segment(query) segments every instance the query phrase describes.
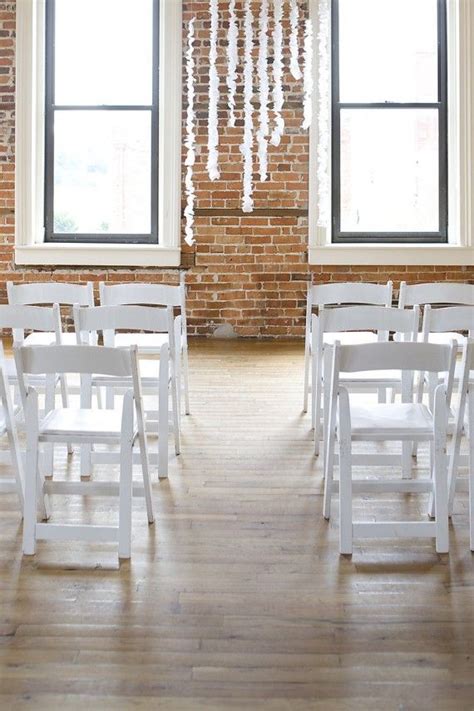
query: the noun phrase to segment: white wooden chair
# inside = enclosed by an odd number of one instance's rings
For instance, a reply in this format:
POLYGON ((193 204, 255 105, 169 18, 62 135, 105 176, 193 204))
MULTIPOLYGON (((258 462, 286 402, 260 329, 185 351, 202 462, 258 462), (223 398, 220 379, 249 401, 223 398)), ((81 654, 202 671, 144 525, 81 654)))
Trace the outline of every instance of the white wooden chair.
MULTIPOLYGON (((85 306, 94 306, 94 294, 93 283, 79 284, 56 282, 15 283, 7 281, 7 296, 9 305, 38 306, 51 306, 56 304, 60 306, 71 306, 76 303, 85 306)), ((24 338, 19 331, 14 334, 14 340, 18 343, 22 342, 26 345, 52 345, 58 342, 56 331, 42 332, 34 331, 24 338)), ((76 341, 75 334, 62 329, 61 344, 66 345, 74 345, 76 341)), ((68 401, 68 389, 65 377, 61 377, 60 381, 63 404, 66 408, 68 401)))
POLYGON ((340 554, 352 554, 353 537, 435 537, 437 552, 449 552, 448 526, 448 501, 446 447, 447 415, 451 394, 457 347, 431 344, 390 342, 352 346, 341 346, 337 342, 333 348, 330 402, 328 448, 326 459, 324 515, 329 519, 331 494, 336 490, 332 469, 335 442, 337 437, 339 450, 340 554), (401 480, 369 481, 364 480, 352 481, 352 442, 428 441, 432 449, 433 472, 430 481, 401 480), (353 522, 352 492, 431 492, 434 498, 435 521, 397 522, 353 522), (402 370, 402 403, 386 403, 360 406, 349 402, 348 390, 341 385, 341 374, 373 370, 402 370), (436 388, 433 413, 425 404, 413 403, 412 375, 414 371, 445 373, 445 382, 436 388))
MULTIPOLYGON (((101 306, 129 305, 140 305, 168 307, 179 310, 179 314, 175 319, 175 343, 178 356, 171 352, 171 357, 174 365, 180 404, 182 394, 184 394, 185 414, 190 414, 189 401, 188 347, 187 332, 186 299, 185 273, 181 272, 179 286, 157 284, 135 283, 113 284, 107 284, 103 282, 99 283, 100 300, 101 306)), ((120 347, 136 344, 140 352, 157 355, 161 346, 164 342, 164 336, 154 333, 139 334, 135 333, 119 333, 116 338, 116 345, 120 347)))
MULTIPOLYGON (((310 387, 310 365, 315 362, 311 358, 313 311, 324 306, 357 305, 371 305, 392 306, 392 282, 388 280, 387 284, 379 284, 355 282, 334 283, 314 285, 310 282, 308 286, 305 329, 305 355, 304 378, 304 412, 307 412, 310 387)), ((377 339, 371 331, 344 335, 340 333, 336 335, 342 343, 349 344, 373 341, 377 339)), ((327 333, 325 337, 327 343, 335 343, 335 334, 327 333)))
MULTIPOLYGON (((312 355, 312 418, 314 433, 315 454, 319 455, 319 444, 321 437, 321 411, 324 376, 324 352, 338 335, 346 337, 354 336, 354 342, 360 333, 366 341, 387 340, 390 332, 400 334, 407 340, 414 340, 418 331, 419 319, 419 312, 416 308, 412 311, 402 311, 394 307, 364 305, 333 308, 320 307, 318 316, 313 314, 311 331, 312 345, 311 349, 312 355)), ((368 391, 384 392, 386 388, 393 388, 400 385, 400 373, 383 374, 366 372, 357 378, 351 377, 350 388, 368 391)))
POLYGON ((12 466, 13 472, 13 479, 6 479, 2 478, 0 482, 0 491, 4 493, 15 493, 18 498, 20 510, 23 516, 23 508, 24 504, 23 491, 24 481, 23 466, 17 432, 14 413, 10 395, 10 390, 7 378, 0 363, 0 436, 3 437, 6 435, 9 447, 8 457, 12 466))
POLYGON ((462 436, 465 430, 465 419, 467 411, 468 451, 467 463, 468 467, 469 501, 469 510, 470 550, 474 552, 474 415, 474 340, 469 339, 464 345, 462 363, 460 371, 459 392, 459 406, 457 412, 454 433, 450 451, 448 477, 449 485, 449 514, 452 515, 458 475, 461 457, 460 449, 462 436))
MULTIPOLYGON (((458 283, 438 282, 408 285, 404 280, 400 285, 399 298, 398 302, 399 308, 403 309, 412 307, 416 305, 423 307, 427 305, 457 305, 474 306, 474 285, 466 283, 458 283)), ((449 344, 453 340, 460 341, 459 334, 451 332, 439 332, 431 335, 430 342, 449 344)), ((419 339, 423 340, 421 334, 419 339)))
MULTIPOLYGON (((149 455, 150 461, 158 466, 159 478, 165 478, 168 474, 168 422, 169 412, 168 401, 170 392, 172 403, 171 412, 176 454, 180 454, 180 438, 178 414, 177 392, 170 377, 169 366, 169 354, 174 347, 173 312, 172 307, 160 308, 141 306, 105 306, 84 308, 76 305, 72 308, 77 340, 77 344, 88 344, 92 340, 96 342, 98 333, 102 334, 104 346, 111 348, 128 348, 117 343, 121 334, 116 331, 120 329, 135 329, 146 332, 135 335, 156 335, 164 338, 158 354, 159 359, 145 351, 144 358, 140 358, 141 391, 156 397, 157 408, 146 412, 148 429, 158 433, 158 452, 149 455), (161 356, 166 359, 161 363, 161 356)), ((94 375, 91 383, 99 389, 104 386, 108 390, 116 391, 131 386, 124 378, 120 379, 94 375)), ((83 447, 81 470, 82 476, 90 476, 93 461, 103 462, 107 460, 107 456, 99 453, 92 453, 83 447)), ((140 347, 135 344, 136 351, 140 353, 140 347)))
MULTIPOLYGON (((461 346, 466 337, 460 332, 467 332, 470 338, 474 338, 474 306, 451 306, 433 309, 430 304, 426 304, 424 311, 421 338, 422 342, 442 342, 446 337, 451 341, 455 341, 461 346)), ((431 407, 433 403, 434 391, 439 381, 433 373, 420 378, 418 389, 418 401, 422 402, 424 385, 427 381, 431 407)), ((454 378, 454 384, 459 382, 461 364, 457 362, 454 378)))
MULTIPOLYGON (((7 329, 13 332, 14 343, 18 345, 25 343, 25 332, 29 331, 31 335, 43 335, 43 333, 53 333, 56 344, 60 344, 62 340, 60 313, 59 306, 55 305, 51 307, 22 305, 0 305, 0 329, 7 329)), ((0 360, 3 364, 4 371, 8 381, 15 391, 15 415, 20 415, 21 402, 18 378, 14 359, 6 357, 3 349, 3 345, 0 340, 0 360)), ((44 393, 45 407, 51 409, 55 400, 56 388, 60 381, 58 377, 48 379, 42 375, 31 377, 29 384, 44 393)), ((53 446, 45 447, 44 457, 42 459, 42 469, 45 475, 51 475, 54 464, 53 459, 54 455, 53 446)), ((67 404, 67 397, 65 392, 62 388, 61 393, 63 405, 67 404)), ((72 448, 68 444, 68 451, 72 452, 72 448)))
POLYGON ((144 494, 149 524, 154 522, 139 370, 136 349, 123 350, 96 346, 34 346, 30 347, 15 347, 15 359, 25 402, 27 439, 23 552, 28 555, 35 554, 36 540, 62 540, 111 541, 118 542, 119 558, 130 558, 131 552, 132 493, 144 494), (119 495, 119 526, 80 525, 37 522, 38 472, 38 452, 41 444, 74 441, 81 445, 96 443, 120 446, 120 477, 118 486, 113 482, 47 482, 44 489, 49 493, 77 495, 90 494, 119 495), (34 388, 28 387, 25 376, 44 374, 51 376, 59 373, 73 373, 82 376, 80 408, 49 409, 44 418, 39 417, 37 392, 34 388), (91 378, 93 374, 129 379, 133 385, 124 395, 122 408, 111 411, 91 409, 91 378), (139 441, 143 481, 143 487, 135 492, 132 477, 133 446, 139 441))

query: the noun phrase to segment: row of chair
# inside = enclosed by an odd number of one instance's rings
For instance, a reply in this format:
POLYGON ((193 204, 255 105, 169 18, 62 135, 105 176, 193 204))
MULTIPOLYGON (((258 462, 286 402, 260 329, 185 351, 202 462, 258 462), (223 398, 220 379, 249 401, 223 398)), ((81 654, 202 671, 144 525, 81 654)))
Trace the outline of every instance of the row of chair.
POLYGON ((6 358, 2 351, 0 362, 0 395, 2 406, 0 433, 8 435, 15 479, 3 484, 3 488, 17 492, 24 517, 24 553, 33 553, 37 539, 117 540, 120 557, 130 557, 132 495, 145 497, 149 523, 154 522, 150 483, 150 464, 157 464, 160 479, 168 475, 168 454, 169 396, 172 403, 171 412, 176 454, 180 451, 179 423, 181 395, 184 395, 185 411, 189 413, 185 289, 183 277, 178 286, 138 284, 100 285, 102 306, 94 307, 92 285, 50 284, 8 284, 9 305, 0 305, 0 327, 13 329, 14 359, 6 358), (49 498, 50 494, 119 495, 119 526, 59 525, 48 521, 50 514, 49 498), (53 447, 64 442, 72 454, 72 444, 79 444, 81 481, 53 481, 53 447), (96 462, 120 464, 119 483, 96 481, 92 478, 93 466, 96 462), (26 472, 19 452, 16 425, 23 415, 26 431, 26 472), (63 330, 59 304, 71 307, 75 333, 63 330), (79 380, 80 408, 68 406, 73 389, 71 377, 79 380), (132 482, 132 465, 135 461, 142 466, 143 483, 132 482), (106 391, 106 410, 91 408, 93 390, 102 409, 102 389, 106 391), (149 436, 152 432, 158 436, 158 452, 149 452, 149 436), (144 395, 153 396, 154 409, 145 411, 144 395), (58 385, 61 389, 62 409, 55 406, 58 385), (38 405, 38 390, 44 394, 42 412, 38 405), (43 521, 37 522, 37 500, 40 504, 43 521), (115 405, 117 393, 123 394, 122 407, 115 405), (15 401, 11 402, 9 389, 14 385, 15 401), (100 445, 107 445, 105 451, 99 451, 100 445))
MULTIPOLYGON (((342 553, 352 552, 352 537, 434 535, 440 552, 448 549, 447 518, 452 510, 462 433, 473 430, 464 423, 464 412, 473 387, 470 342, 465 343, 462 363, 456 362, 457 344, 465 342, 463 331, 474 337, 474 286, 467 284, 446 284, 402 285, 398 309, 391 307, 392 287, 390 281, 387 285, 363 284, 334 284, 310 286, 308 294, 307 333, 305 352, 305 407, 311 391, 315 451, 318 455, 321 433, 323 442, 325 486, 324 497, 324 516, 329 520, 332 494, 339 489, 340 503, 340 549, 342 553), (436 522, 372 522, 356 523, 352 521, 352 490, 361 491, 430 492, 430 511, 436 522), (353 464, 401 466, 402 479, 352 480, 353 464), (352 454, 352 441, 402 441, 401 454, 352 454), (416 455, 418 442, 430 442, 430 481, 412 480, 412 455, 416 455), (357 403, 349 393, 378 393, 378 404, 357 403), (453 432, 454 436, 450 458, 449 497, 447 483, 446 437, 453 432), (451 397, 454 385, 459 387, 459 407, 455 423, 451 407, 451 397), (336 460, 339 464, 339 481, 334 481, 333 470, 336 460), (422 327, 420 331, 420 303, 423 307, 422 327), (428 400, 424 405, 424 389, 428 387, 428 400), (339 444, 339 456, 335 454, 335 443, 339 444), (388 390, 391 394, 390 403, 386 403, 388 390), (308 386, 311 366, 311 390, 308 386)), ((474 545, 474 517, 473 456, 470 465, 471 549, 474 545)))

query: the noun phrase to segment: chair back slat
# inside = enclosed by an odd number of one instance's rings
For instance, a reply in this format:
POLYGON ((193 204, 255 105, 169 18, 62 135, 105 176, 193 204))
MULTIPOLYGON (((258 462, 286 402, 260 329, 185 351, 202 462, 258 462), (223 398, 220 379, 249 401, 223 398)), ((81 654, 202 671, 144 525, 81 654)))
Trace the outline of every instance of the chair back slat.
POLYGON ((134 283, 108 285, 101 281, 99 286, 101 306, 128 305, 138 305, 161 306, 182 307, 183 301, 183 295, 184 283, 177 286, 158 284, 134 283))
POLYGON ((454 366, 454 360, 457 349, 455 344, 451 346, 438 344, 418 343, 385 342, 343 346, 338 344, 338 359, 340 372, 361 372, 371 370, 388 370, 417 371, 439 373, 449 373, 454 366))
POLYGON ((339 332, 363 330, 403 333, 415 335, 418 329, 419 321, 419 310, 401 310, 397 308, 381 306, 367 306, 363 305, 333 308, 321 308, 319 315, 322 332, 339 332))
POLYGON ((429 338, 429 333, 439 333, 453 331, 467 331, 474 334, 474 306, 455 306, 433 309, 429 304, 425 306, 423 322, 423 334, 425 339, 429 338))
POLYGON ((399 296, 399 308, 410 307, 417 304, 421 305, 430 304, 441 304, 474 305, 474 285, 466 283, 444 283, 446 282, 415 284, 409 285, 405 282, 401 282, 399 296))
POLYGON ((107 375, 121 377, 127 377, 132 376, 132 357, 136 355, 136 349, 119 349, 96 346, 80 345, 72 346, 67 345, 63 346, 15 346, 14 351, 18 374, 45 375, 66 373, 107 375))
POLYGON ((0 328, 4 329, 8 328, 14 330, 14 337, 15 341, 21 341, 25 330, 48 332, 55 332, 59 343, 61 330, 60 313, 59 306, 56 304, 51 307, 23 305, 0 305, 0 328))
POLYGON ((15 284, 12 282, 7 282, 7 290, 8 300, 10 304, 23 305, 38 305, 53 304, 68 305, 79 304, 82 306, 94 306, 93 282, 89 282, 86 284, 76 284, 56 282, 42 283, 15 284))
POLYGON ((168 332, 170 317, 170 307, 159 308, 147 306, 122 305, 120 306, 103 306, 88 308, 75 306, 73 310, 76 332, 86 332, 124 329, 135 331, 147 331, 157 333, 168 332))
POLYGON ((310 285, 308 296, 311 307, 330 305, 336 305, 363 304, 372 305, 391 306, 392 300, 392 282, 390 281, 385 284, 364 283, 356 282, 333 283, 329 284, 310 285))

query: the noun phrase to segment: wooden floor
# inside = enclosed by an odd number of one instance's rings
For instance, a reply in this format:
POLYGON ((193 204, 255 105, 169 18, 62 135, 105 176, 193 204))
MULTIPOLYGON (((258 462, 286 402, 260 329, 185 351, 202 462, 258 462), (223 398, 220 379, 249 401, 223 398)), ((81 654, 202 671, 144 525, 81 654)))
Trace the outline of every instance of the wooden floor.
MULTIPOLYGON (((21 523, 13 496, 0 496, 0 709, 101 709, 229 709, 298 711, 302 709, 474 709, 474 556, 468 550, 466 496, 459 496, 451 532, 452 551, 449 556, 437 556, 431 541, 367 542, 356 545, 352 559, 338 557, 338 506, 329 525, 322 519, 322 475, 312 456, 309 417, 302 415, 302 344, 205 341, 192 345, 191 364, 192 415, 183 422, 182 455, 171 463, 169 480, 154 485, 157 523, 149 528, 141 501, 135 500, 132 560, 118 569, 115 549, 108 545, 42 543, 35 558, 21 558, 21 523)), ((56 520, 115 521, 116 501, 53 498, 56 520)), ((354 507, 365 516, 407 516, 421 512, 419 499, 386 495, 375 502, 358 500, 354 507)), ((76 463, 67 465, 65 458, 58 463, 68 476, 76 473, 76 463)))

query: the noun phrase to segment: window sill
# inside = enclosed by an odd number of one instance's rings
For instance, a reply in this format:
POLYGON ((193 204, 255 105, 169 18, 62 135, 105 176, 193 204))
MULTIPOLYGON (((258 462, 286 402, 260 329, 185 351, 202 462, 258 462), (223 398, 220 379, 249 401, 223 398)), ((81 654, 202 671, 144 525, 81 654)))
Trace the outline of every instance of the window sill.
POLYGON ((453 245, 392 244, 382 245, 362 244, 323 245, 309 247, 309 264, 316 265, 414 265, 455 265, 470 266, 474 265, 474 249, 470 247, 465 247, 453 245))
POLYGON ((86 244, 45 243, 27 246, 15 246, 15 264, 20 265, 32 265, 41 266, 46 265, 63 266, 140 267, 179 267, 181 254, 179 247, 169 247, 145 245, 121 245, 86 244))

